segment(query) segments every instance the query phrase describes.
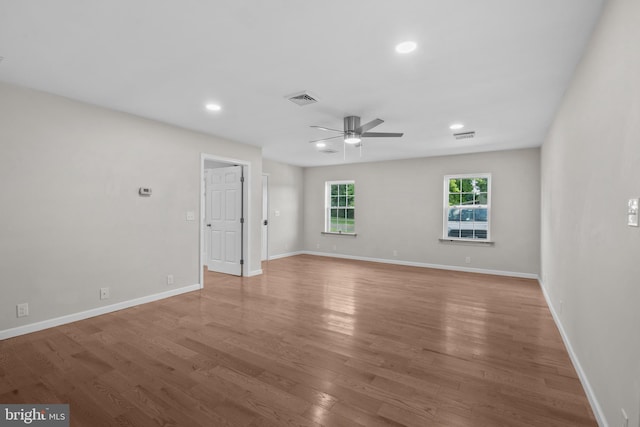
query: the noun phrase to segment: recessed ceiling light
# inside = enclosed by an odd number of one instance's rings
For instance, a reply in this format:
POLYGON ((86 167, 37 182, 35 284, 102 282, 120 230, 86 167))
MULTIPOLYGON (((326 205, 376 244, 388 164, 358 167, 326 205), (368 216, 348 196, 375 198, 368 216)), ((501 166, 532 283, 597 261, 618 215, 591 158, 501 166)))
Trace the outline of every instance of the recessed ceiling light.
POLYGON ((460 123, 455 123, 451 125, 448 127, 452 130, 458 130, 464 128, 464 124, 460 123))
POLYGON ((409 53, 414 51, 417 47, 417 46, 416 42, 412 41, 404 41, 406 42, 399 43, 395 48, 396 52, 403 54, 409 53))
POLYGON ((326 147, 326 143, 322 142, 318 142, 317 144, 316 142, 316 147, 321 148, 322 148, 326 147))
POLYGON ((216 112, 221 110, 221 106, 217 104, 211 103, 207 104, 206 103, 205 108, 209 111, 216 112))

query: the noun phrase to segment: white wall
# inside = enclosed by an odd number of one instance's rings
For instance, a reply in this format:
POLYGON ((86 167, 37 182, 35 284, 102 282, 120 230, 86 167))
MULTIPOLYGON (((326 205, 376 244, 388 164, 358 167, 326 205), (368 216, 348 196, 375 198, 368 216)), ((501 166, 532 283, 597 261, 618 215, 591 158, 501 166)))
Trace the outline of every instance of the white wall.
POLYGON ((630 418, 629 427, 640 427, 640 229, 626 226, 627 198, 640 197, 640 3, 636 0, 610 0, 606 5, 601 19, 569 89, 542 150, 542 270, 543 283, 577 360, 602 411, 602 425, 621 426, 621 408, 625 408, 630 418))
POLYGON ((324 253, 406 262, 517 273, 535 276, 539 273, 539 202, 540 198, 539 175, 539 148, 476 154, 310 168, 304 169, 305 250, 324 253), (449 174, 492 173, 492 238, 496 245, 449 243, 441 242, 443 218, 443 177, 449 174), (325 182, 332 180, 356 180, 356 237, 320 234, 324 229, 324 196, 325 182), (471 257, 471 263, 464 262, 467 256, 471 257))
POLYGON ((302 168, 263 158, 263 172, 268 174, 269 208, 269 230, 268 253, 270 259, 284 255, 302 251, 304 247, 303 241, 304 231, 304 199, 303 194, 304 188, 303 184, 304 178, 302 168), (279 215, 275 216, 277 211, 279 215))
POLYGON ((252 271, 260 270, 261 153, 259 148, 227 141, 133 116, 104 109, 48 94, 5 84, 0 84, 0 237, 0 331, 191 285, 199 283, 199 229, 201 152, 252 162, 250 189, 255 202, 251 205, 251 243, 249 265, 252 271), (16 318, 16 303, 29 302, 30 317, 16 318), (99 301, 100 287, 111 287, 111 300, 99 301), (152 187, 153 195, 147 198, 138 197, 138 188, 142 186, 152 187), (186 211, 195 211, 196 221, 185 221, 186 211), (167 274, 174 274, 175 285, 167 286, 167 274))

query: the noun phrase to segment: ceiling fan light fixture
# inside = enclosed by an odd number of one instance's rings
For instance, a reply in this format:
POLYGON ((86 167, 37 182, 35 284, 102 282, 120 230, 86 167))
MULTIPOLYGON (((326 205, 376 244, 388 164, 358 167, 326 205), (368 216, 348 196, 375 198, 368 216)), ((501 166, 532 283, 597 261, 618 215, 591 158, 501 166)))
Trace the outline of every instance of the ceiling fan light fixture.
POLYGON ((326 147, 326 143, 324 142, 317 142, 316 145, 317 148, 322 148, 326 147))
POLYGON ((348 144, 356 144, 361 142, 361 138, 356 135, 349 135, 345 137, 344 142, 348 144))
POLYGON ((455 123, 451 125, 448 127, 452 130, 459 130, 463 128, 464 128, 464 124, 460 123, 455 123))
POLYGON ((213 112, 216 112, 221 110, 222 109, 220 105, 219 104, 209 103, 205 105, 206 110, 213 112))
POLYGON ((414 51, 417 47, 417 43, 413 41, 405 41, 396 45, 395 49, 397 53, 404 54, 410 53, 414 51))

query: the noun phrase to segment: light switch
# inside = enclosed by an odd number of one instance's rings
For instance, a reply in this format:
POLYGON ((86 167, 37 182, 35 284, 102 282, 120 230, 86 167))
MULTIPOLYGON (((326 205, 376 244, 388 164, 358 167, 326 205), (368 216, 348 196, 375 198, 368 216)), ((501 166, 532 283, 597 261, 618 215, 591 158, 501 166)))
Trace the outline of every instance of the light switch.
POLYGON ((195 219, 195 212, 193 211, 187 211, 186 214, 186 220, 189 221, 194 221, 195 219))
POLYGON ((631 226, 638 227, 638 219, 639 199, 637 198, 633 199, 629 199, 628 204, 628 225, 631 226))
POLYGON ((274 210, 274 214, 276 217, 280 216, 280 211, 278 210, 274 210))

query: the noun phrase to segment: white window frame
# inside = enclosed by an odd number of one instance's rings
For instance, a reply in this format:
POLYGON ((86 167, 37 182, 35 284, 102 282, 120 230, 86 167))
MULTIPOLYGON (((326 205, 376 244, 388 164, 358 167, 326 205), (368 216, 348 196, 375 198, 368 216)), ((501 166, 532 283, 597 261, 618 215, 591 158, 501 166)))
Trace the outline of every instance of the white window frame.
MULTIPOLYGON (((325 213, 324 226, 323 234, 335 234, 355 236, 356 234, 355 229, 356 225, 355 220, 355 194, 354 197, 354 204, 353 208, 354 214, 354 229, 353 233, 341 232, 334 232, 330 231, 330 212, 332 207, 331 204, 331 186, 334 185, 349 184, 353 184, 355 189, 355 180, 340 180, 336 181, 325 181, 325 200, 324 209, 325 213)), ((346 205, 344 208, 349 209, 346 205)))
POLYGON ((492 177, 491 173, 475 173, 473 174, 460 174, 444 175, 443 192, 443 225, 442 240, 457 241, 483 243, 492 243, 491 234, 492 227, 491 222, 492 177), (449 237, 448 232, 449 196, 449 181, 452 179, 470 179, 473 178, 485 178, 488 180, 487 189, 487 233, 486 238, 454 237, 449 237))

